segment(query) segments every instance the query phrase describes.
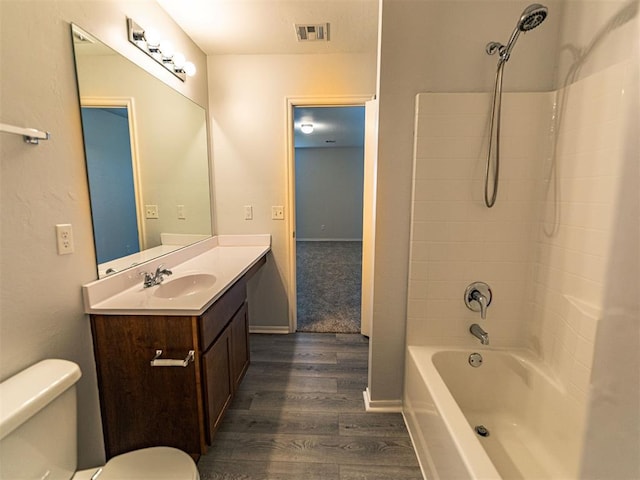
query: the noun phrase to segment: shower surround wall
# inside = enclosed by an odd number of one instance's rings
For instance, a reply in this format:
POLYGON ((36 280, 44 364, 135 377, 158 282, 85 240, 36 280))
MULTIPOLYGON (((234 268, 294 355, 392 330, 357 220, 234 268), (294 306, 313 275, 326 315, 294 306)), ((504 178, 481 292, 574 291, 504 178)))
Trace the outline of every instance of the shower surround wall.
MULTIPOLYGON (((585 417, 584 428, 589 428, 590 386, 599 321, 607 322, 607 284, 619 274, 610 264, 617 240, 613 233, 620 202, 621 185, 626 181, 624 170, 629 151, 629 134, 637 130, 637 63, 628 60, 609 67, 554 92, 505 94, 503 98, 503 126, 500 187, 495 208, 485 208, 482 198, 487 125, 490 97, 486 94, 419 94, 417 100, 413 203, 407 333, 407 345, 458 345, 479 347, 478 341, 467 332, 471 323, 478 323, 489 332, 492 346, 532 349, 555 372, 578 412, 585 417), (494 299, 485 321, 464 306, 462 294, 467 284, 480 279, 492 286, 494 299)), ((637 436, 621 459, 627 462, 637 444, 637 436)), ((637 256, 629 256, 630 272, 637 272, 637 256)), ((585 477, 594 466, 586 462, 582 471, 585 477)), ((637 238, 637 218, 632 217, 631 227, 637 238)), ((625 200, 638 204, 637 188, 634 197, 625 200)), ((590 457, 587 443, 584 456, 590 457)), ((630 418, 632 426, 638 419, 630 418)))
POLYGON ((554 143, 554 150, 545 167, 540 223, 536 239, 533 321, 529 323, 527 335, 529 347, 537 351, 545 362, 551 365, 571 396, 583 402, 587 400, 598 323, 604 306, 609 262, 613 247, 613 228, 619 205, 618 190, 623 178, 628 116, 625 102, 634 88, 631 62, 623 62, 574 83, 558 91, 554 124, 557 133, 554 143))
POLYGON ((500 183, 496 205, 489 210, 483 203, 484 174, 486 161, 488 121, 491 95, 484 93, 435 93, 417 95, 413 204, 410 263, 407 336, 408 345, 434 344, 475 346, 479 341, 469 333, 469 326, 477 322, 488 332, 492 345, 524 347, 526 326, 531 318, 534 240, 537 228, 536 208, 542 168, 551 151, 550 122, 554 96, 548 93, 511 93, 503 95, 503 110, 500 183), (493 299, 485 320, 465 306, 463 296, 466 286, 475 281, 484 281, 492 287, 493 299))

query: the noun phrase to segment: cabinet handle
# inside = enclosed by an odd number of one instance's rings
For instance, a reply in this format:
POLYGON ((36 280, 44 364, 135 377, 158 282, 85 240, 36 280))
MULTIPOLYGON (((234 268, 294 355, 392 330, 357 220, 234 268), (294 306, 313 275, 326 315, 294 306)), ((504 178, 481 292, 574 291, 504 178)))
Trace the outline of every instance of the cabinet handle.
POLYGON ((187 367, 190 362, 194 361, 194 357, 195 353, 194 350, 190 350, 184 360, 178 359, 159 359, 163 352, 162 350, 156 350, 154 358, 151 360, 150 365, 153 367, 187 367))

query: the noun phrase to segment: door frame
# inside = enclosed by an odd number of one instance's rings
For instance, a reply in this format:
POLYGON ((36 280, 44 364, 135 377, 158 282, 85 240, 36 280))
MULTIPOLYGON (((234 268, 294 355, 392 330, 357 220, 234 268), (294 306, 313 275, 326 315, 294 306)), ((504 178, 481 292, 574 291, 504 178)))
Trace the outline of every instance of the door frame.
POLYGON ((368 101, 372 100, 375 96, 368 95, 321 96, 286 97, 286 120, 287 164, 287 209, 289 213, 285 218, 287 218, 287 249, 289 261, 288 283, 289 327, 289 333, 295 333, 297 329, 297 303, 296 254, 296 234, 295 159, 294 130, 294 107, 324 107, 365 106, 368 101))

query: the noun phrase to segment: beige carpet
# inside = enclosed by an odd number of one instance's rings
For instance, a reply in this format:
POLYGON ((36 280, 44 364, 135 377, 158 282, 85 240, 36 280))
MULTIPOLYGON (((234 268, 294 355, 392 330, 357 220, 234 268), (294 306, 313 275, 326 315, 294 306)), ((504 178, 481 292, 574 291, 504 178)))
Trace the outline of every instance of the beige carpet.
POLYGON ((347 333, 360 333, 362 242, 313 242, 297 241, 297 310, 298 332, 347 333))

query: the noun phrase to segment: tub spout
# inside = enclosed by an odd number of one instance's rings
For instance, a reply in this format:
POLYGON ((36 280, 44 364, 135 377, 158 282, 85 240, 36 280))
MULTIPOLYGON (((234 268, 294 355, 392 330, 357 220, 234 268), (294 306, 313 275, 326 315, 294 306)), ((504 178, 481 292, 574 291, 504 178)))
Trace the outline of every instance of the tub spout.
POLYGON ((482 345, 489 345, 489 337, 488 333, 483 330, 478 324, 472 324, 470 328, 470 333, 480 340, 482 345))

